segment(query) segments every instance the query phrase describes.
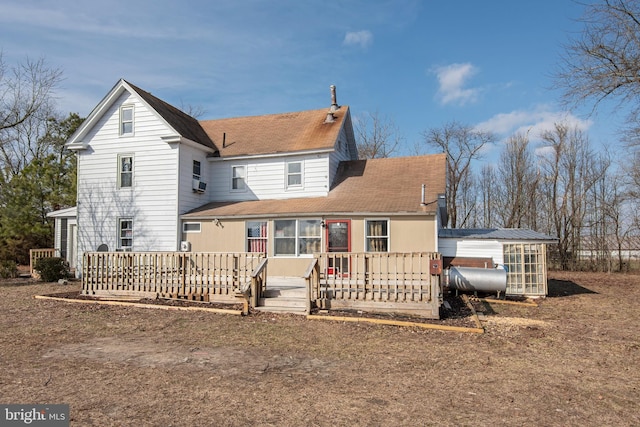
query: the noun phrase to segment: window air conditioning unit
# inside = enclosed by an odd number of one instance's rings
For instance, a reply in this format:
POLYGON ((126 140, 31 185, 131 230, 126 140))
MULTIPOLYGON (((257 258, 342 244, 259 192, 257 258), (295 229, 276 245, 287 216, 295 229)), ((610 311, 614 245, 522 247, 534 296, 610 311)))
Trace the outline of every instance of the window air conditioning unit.
POLYGON ((184 252, 188 252, 191 251, 191 243, 188 241, 181 241, 180 244, 180 251, 184 252))
POLYGON ((201 181, 197 179, 193 179, 192 184, 192 188, 194 192, 203 193, 205 192, 207 183, 201 181))

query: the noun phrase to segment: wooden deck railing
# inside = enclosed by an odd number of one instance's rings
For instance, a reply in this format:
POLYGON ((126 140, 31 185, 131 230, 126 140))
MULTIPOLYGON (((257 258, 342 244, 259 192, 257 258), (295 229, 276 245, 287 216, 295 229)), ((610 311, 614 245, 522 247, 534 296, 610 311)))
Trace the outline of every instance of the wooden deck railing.
POLYGON ((250 292, 251 290, 250 297, 251 305, 254 309, 258 304, 259 299, 262 298, 265 293, 267 284, 267 267, 268 259, 264 257, 251 273, 250 292))
POLYGON ((440 265, 440 253, 344 253, 323 253, 316 256, 318 260, 319 280, 312 286, 311 297, 330 308, 335 307, 347 308, 366 307, 397 309, 406 308, 410 305, 418 310, 423 306, 428 305, 427 309, 433 317, 437 317, 440 300, 440 274, 438 268, 433 269, 433 264, 440 265))
POLYGON ((59 256, 59 251, 55 249, 51 248, 46 248, 42 249, 30 249, 30 275, 33 276, 37 274, 34 269, 36 263, 38 259, 45 258, 55 257, 59 256))
POLYGON ((320 271, 318 258, 314 258, 310 263, 305 272, 304 276, 303 276, 306 282, 307 292, 307 299, 306 311, 308 315, 311 311, 311 301, 315 301, 318 299, 320 283, 320 271))
POLYGON ((264 258, 264 254, 244 253, 203 253, 181 252, 90 252, 83 255, 83 293, 90 295, 108 294, 117 295, 145 295, 151 297, 177 298, 204 301, 237 302, 237 292, 241 292, 255 280, 267 283, 262 274, 264 267, 254 275, 254 272, 264 258))

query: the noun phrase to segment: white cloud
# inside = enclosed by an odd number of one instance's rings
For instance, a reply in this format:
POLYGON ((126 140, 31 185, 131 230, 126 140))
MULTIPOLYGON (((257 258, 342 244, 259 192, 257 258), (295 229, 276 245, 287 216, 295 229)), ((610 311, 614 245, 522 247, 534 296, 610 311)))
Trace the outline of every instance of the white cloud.
POLYGON ((586 132, 593 124, 591 120, 583 120, 568 112, 558 111, 553 111, 548 105, 541 105, 531 110, 517 110, 507 113, 501 113, 494 116, 488 120, 476 125, 476 129, 486 131, 490 131, 504 138, 517 133, 528 134, 530 139, 535 140, 541 139, 541 135, 546 131, 553 130, 556 123, 563 123, 571 127, 575 127, 586 132))
POLYGON ((439 83, 438 96, 442 104, 454 104, 463 105, 467 103, 476 101, 479 90, 474 88, 466 88, 464 87, 468 80, 477 73, 477 68, 469 63, 457 63, 444 66, 436 67, 432 70, 436 75, 439 83))
POLYGON ((370 46, 373 41, 373 35, 370 31, 366 30, 354 32, 347 32, 344 39, 343 44, 349 46, 359 46, 363 48, 370 46))

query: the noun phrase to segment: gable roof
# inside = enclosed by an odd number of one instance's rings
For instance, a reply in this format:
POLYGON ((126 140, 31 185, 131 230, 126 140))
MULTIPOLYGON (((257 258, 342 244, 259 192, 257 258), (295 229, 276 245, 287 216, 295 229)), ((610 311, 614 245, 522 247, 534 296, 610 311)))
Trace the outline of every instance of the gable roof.
POLYGON ((328 108, 287 113, 220 119, 203 121, 199 122, 208 135, 215 143, 219 151, 220 157, 227 157, 284 153, 314 150, 333 149, 338 139, 341 128, 349 117, 349 106, 343 106, 334 112, 335 121, 325 124, 328 108))
POLYGON ((156 97, 150 93, 126 81, 127 85, 133 90, 152 108, 179 134, 184 137, 207 147, 217 149, 209 136, 203 129, 198 121, 189 115, 156 97))
POLYGON ((537 241, 549 243, 557 243, 558 239, 554 237, 528 229, 504 228, 488 228, 484 229, 439 229, 438 238, 450 238, 486 240, 503 240, 526 241, 537 241))
POLYGON ((66 144, 71 149, 83 149, 87 147, 81 140, 119 96, 126 91, 136 94, 153 112, 180 136, 208 148, 215 156, 226 157, 261 155, 334 149, 342 128, 346 128, 346 143, 351 154, 355 158, 357 154, 350 118, 349 106, 342 106, 333 112, 335 120, 325 124, 329 108, 278 114, 199 121, 175 107, 124 79, 120 79, 111 90, 94 109, 66 144))
POLYGON ((181 216, 186 219, 200 218, 247 217, 299 215, 348 214, 421 214, 435 214, 438 208, 437 197, 445 192, 445 180, 446 154, 363 160, 342 162, 334 184, 326 197, 320 197, 232 202, 212 202, 181 216), (422 184, 426 184, 425 206, 421 206, 422 196, 422 184))
POLYGON ((66 144, 69 149, 82 149, 86 148, 86 144, 81 140, 93 127, 100 119, 106 111, 124 92, 135 94, 140 98, 141 102, 145 104, 163 121, 177 134, 210 149, 210 151, 215 151, 216 147, 196 119, 145 91, 121 78, 109 92, 92 111, 76 131, 69 139, 66 144))

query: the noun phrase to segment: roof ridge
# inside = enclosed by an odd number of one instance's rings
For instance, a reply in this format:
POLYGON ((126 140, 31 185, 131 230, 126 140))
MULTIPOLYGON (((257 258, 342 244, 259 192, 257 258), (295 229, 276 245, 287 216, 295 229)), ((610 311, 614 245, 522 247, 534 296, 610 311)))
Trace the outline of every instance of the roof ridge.
MULTIPOLYGON (((283 112, 279 113, 272 113, 252 115, 227 117, 217 118, 212 119, 198 120, 200 123, 204 123, 217 121, 228 120, 237 120, 248 119, 263 118, 279 116, 284 116, 293 114, 308 113, 325 112, 329 110, 328 106, 327 108, 320 108, 303 110, 283 112)), ((340 113, 343 108, 347 109, 350 107, 347 105, 341 105, 339 109, 333 113, 340 113)))

